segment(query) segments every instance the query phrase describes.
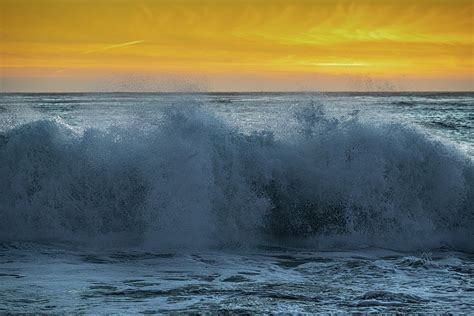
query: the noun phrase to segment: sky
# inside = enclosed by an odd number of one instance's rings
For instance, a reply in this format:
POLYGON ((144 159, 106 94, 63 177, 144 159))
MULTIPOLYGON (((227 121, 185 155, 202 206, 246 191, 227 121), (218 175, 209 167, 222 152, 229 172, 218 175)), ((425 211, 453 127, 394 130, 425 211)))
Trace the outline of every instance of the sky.
POLYGON ((194 91, 474 91, 474 0, 414 0, 410 1, 322 0, 233 0, 0 0, 0 91, 5 92, 194 91))

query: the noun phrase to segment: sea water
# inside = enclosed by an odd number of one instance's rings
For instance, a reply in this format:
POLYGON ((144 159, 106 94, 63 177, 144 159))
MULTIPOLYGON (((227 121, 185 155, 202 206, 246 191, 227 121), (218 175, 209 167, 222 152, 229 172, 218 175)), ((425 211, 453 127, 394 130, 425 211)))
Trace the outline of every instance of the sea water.
POLYGON ((0 104, 0 311, 68 313, 153 313, 177 311, 292 312, 468 312, 474 310, 474 93, 250 93, 148 94, 111 93, 107 94, 1 94, 0 104))

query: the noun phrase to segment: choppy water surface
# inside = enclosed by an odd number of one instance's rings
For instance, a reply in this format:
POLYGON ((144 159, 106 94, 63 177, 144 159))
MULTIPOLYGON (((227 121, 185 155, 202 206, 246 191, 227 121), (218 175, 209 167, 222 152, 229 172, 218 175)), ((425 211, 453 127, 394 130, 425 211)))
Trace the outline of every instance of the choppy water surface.
POLYGON ((178 311, 294 312, 471 312, 474 308, 474 234, 472 229, 474 222, 474 97, 473 93, 261 94, 3 94, 0 99, 0 298, 0 311, 22 312, 151 313, 178 311))
POLYGON ((416 252, 412 254, 378 249, 366 249, 354 251, 317 252, 292 248, 276 249, 260 248, 250 251, 152 252, 140 250, 94 250, 66 245, 42 245, 26 243, 2 244, 1 272, 0 311, 28 312, 149 313, 174 311, 295 312, 330 312, 341 311, 350 312, 386 311, 401 312, 470 312, 474 308, 473 295, 474 259, 472 255, 443 250, 426 253, 416 252))

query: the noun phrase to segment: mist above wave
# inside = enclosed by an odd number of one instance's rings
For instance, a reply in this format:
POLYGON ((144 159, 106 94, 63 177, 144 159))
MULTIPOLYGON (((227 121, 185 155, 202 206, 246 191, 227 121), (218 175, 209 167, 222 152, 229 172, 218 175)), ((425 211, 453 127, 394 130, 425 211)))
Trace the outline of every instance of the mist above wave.
POLYGON ((270 129, 247 134, 219 119, 211 112, 193 104, 184 103, 163 108, 160 122, 149 128, 112 126, 104 130, 89 128, 78 134, 65 124, 52 120, 40 120, 20 125, 6 132, 0 140, 0 240, 41 239, 94 241, 109 238, 119 243, 126 242, 172 247, 207 247, 233 245, 251 245, 263 242, 283 243, 290 239, 305 243, 341 235, 356 244, 362 239, 365 244, 400 248, 448 246, 465 249, 473 238, 474 168, 472 160, 451 146, 432 139, 420 131, 403 124, 359 121, 357 115, 341 118, 328 116, 322 107, 309 106, 293 111, 294 123, 291 128, 285 127, 285 137, 275 137, 275 131, 270 129))

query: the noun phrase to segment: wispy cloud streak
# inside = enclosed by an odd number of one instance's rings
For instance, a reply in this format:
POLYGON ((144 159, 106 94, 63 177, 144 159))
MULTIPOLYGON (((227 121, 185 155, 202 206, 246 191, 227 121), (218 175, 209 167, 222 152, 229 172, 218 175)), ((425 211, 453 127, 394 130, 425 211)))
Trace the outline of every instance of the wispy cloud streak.
POLYGON ((134 45, 139 44, 145 42, 142 40, 136 40, 138 41, 133 41, 117 44, 108 46, 103 48, 92 50, 85 51, 80 54, 88 54, 93 53, 100 52, 112 49, 117 48, 134 45))

